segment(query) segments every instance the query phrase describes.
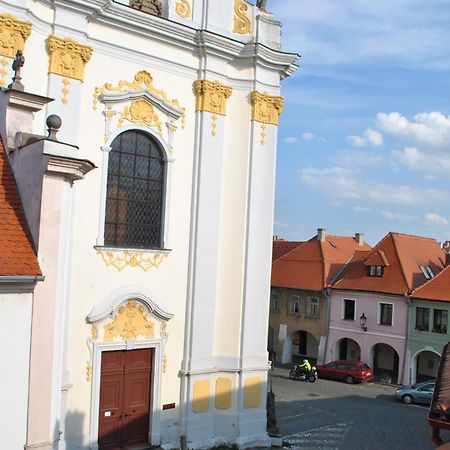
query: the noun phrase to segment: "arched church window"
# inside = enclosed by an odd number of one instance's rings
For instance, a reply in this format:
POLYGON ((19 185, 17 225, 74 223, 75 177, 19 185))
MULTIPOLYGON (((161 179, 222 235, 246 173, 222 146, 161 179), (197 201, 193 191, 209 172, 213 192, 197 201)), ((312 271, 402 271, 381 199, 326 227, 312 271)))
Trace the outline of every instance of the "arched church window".
POLYGON ((107 245, 119 247, 142 248, 162 248, 164 202, 164 190, 166 174, 166 160, 162 149, 152 136, 142 131, 131 130, 121 134, 112 142, 108 165, 104 243, 107 245))

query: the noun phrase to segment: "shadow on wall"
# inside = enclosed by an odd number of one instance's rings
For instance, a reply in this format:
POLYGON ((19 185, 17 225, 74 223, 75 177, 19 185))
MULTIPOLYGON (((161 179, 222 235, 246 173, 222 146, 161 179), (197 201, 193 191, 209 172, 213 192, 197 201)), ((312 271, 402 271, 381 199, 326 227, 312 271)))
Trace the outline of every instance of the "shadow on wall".
MULTIPOLYGON (((207 421, 212 420, 212 428, 216 434, 209 437, 217 441, 215 448, 238 448, 232 442, 228 445, 221 445, 220 442, 230 442, 231 435, 236 442, 239 438, 236 430, 240 429, 236 414, 237 408, 235 402, 240 396, 231 387, 226 377, 218 377, 215 382, 210 380, 200 380, 193 383, 194 399, 187 407, 207 426, 207 421), (216 392, 213 397, 210 393, 211 387, 216 392)), ((98 450, 115 450, 123 448, 132 448, 141 449, 150 447, 149 440, 150 433, 148 412, 140 402, 136 402, 128 411, 123 411, 120 404, 111 403, 100 410, 98 440, 98 450)), ((89 422, 87 415, 79 410, 67 412, 64 423, 64 432, 60 438, 66 445, 67 450, 84 449, 89 448, 88 436, 89 422)), ((248 376, 244 382, 244 390, 242 399, 244 410, 249 412, 259 410, 266 405, 271 392, 264 392, 264 383, 261 377, 248 376)), ((161 409, 172 409, 172 417, 163 419, 172 420, 178 434, 179 406, 170 404, 161 409)), ((265 416, 267 420, 260 431, 264 434, 267 426, 274 430, 274 422, 275 408, 272 396, 270 403, 272 407, 270 417, 265 416)), ((179 448, 194 449, 186 439, 176 438, 179 448)), ((255 417, 248 417, 249 425, 253 429, 255 417)), ((60 432, 57 428, 55 436, 60 432)), ((270 389, 270 383, 266 386, 270 389)))

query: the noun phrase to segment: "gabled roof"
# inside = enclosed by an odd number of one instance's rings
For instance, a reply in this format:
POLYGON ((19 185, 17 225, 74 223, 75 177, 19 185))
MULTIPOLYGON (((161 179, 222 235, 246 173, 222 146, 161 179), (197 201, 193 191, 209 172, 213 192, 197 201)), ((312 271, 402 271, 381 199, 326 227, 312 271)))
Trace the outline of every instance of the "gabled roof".
POLYGON ((290 241, 279 239, 274 239, 273 242, 272 263, 278 259, 282 256, 291 251, 304 242, 302 241, 290 241))
POLYGON ((375 252, 371 252, 371 255, 365 260, 364 264, 367 266, 378 266, 385 267, 389 266, 389 263, 384 252, 381 250, 375 252))
POLYGON ((414 290, 412 296, 413 298, 431 300, 441 301, 445 301, 450 302, 450 266, 447 266, 439 273, 433 278, 432 278, 425 283, 414 290))
POLYGON ((329 286, 333 279, 337 276, 344 266, 352 257, 356 251, 368 251, 371 247, 365 243, 359 245, 353 237, 335 236, 330 235, 325 237, 324 241, 318 240, 316 236, 298 246, 293 250, 273 262, 272 267, 272 285, 274 286, 295 288, 308 290, 319 291, 329 286))
POLYGON ((34 276, 41 275, 41 271, 33 247, 28 227, 13 173, 3 145, 0 138, 0 276, 34 276))
POLYGON ((438 273, 444 268, 445 254, 435 239, 390 232, 371 251, 366 258, 346 268, 345 272, 338 282, 333 284, 333 288, 349 290, 377 292, 400 295, 405 295, 427 281, 420 267, 430 266, 434 273, 438 273), (383 265, 384 269, 381 277, 369 276, 367 265, 383 265), (367 262, 382 261, 386 264, 367 264, 367 262))

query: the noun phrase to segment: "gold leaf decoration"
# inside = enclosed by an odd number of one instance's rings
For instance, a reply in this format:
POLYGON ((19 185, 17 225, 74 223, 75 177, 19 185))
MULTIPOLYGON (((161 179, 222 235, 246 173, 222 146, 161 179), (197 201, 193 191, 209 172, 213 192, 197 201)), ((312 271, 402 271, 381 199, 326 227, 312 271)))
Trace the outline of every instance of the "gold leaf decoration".
POLYGON ((160 330, 160 336, 163 338, 167 338, 168 334, 167 327, 167 322, 163 322, 161 325, 160 330))
POLYGON ((252 120, 254 120, 264 124, 269 124, 278 125, 279 116, 283 109, 283 97, 277 96, 271 96, 266 93, 260 93, 257 91, 253 91, 251 94, 252 110, 252 120))
POLYGON ((150 338, 154 338, 154 324, 147 319, 145 309, 137 300, 131 299, 125 304, 118 309, 117 314, 112 323, 108 324, 104 326, 104 341, 112 341, 114 338, 119 337, 123 339, 136 339, 140 336, 150 338))
POLYGON ((250 20, 246 14, 249 7, 247 3, 243 0, 234 0, 234 27, 233 32, 240 34, 249 34, 251 31, 251 24, 250 20))
POLYGON ((176 14, 183 18, 187 19, 191 18, 192 11, 191 6, 189 0, 178 0, 176 4, 175 10, 176 14))
POLYGON ((155 112, 153 106, 148 102, 144 100, 138 100, 133 102, 132 102, 130 107, 125 107, 123 111, 119 115, 118 127, 122 127, 124 120, 125 120, 142 125, 146 125, 150 127, 157 127, 159 134, 162 134, 162 124, 158 116, 155 112))
POLYGON ((3 57, 0 61, 1 68, 0 69, 0 76, 1 74, 0 81, 0 87, 2 87, 6 86, 7 82, 6 80, 6 76, 8 72, 6 68, 9 63, 9 60, 5 57, 3 57))
POLYGON ((120 80, 117 86, 115 86, 111 83, 106 83, 101 87, 96 87, 94 91, 93 108, 96 109, 98 98, 104 91, 121 92, 126 92, 130 90, 135 91, 141 91, 145 89, 162 98, 166 104, 170 104, 182 111, 184 110, 180 105, 178 99, 170 100, 165 91, 157 89, 153 84, 153 79, 149 72, 143 70, 138 72, 135 76, 133 81, 131 82, 124 80, 120 80))
POLYGON ((11 58, 15 58, 17 50, 23 50, 25 42, 31 33, 32 24, 21 20, 8 13, 4 13, 0 15, 0 55, 11 58))
POLYGON ((65 105, 67 104, 69 100, 68 100, 67 96, 69 92, 68 85, 70 84, 70 80, 68 78, 64 78, 62 81, 63 85, 64 85, 62 91, 63 95, 61 99, 61 102, 65 105))
POLYGON ((90 46, 83 45, 70 38, 62 39, 53 35, 48 37, 48 47, 50 55, 49 72, 55 74, 83 81, 85 64, 89 61, 92 55, 93 50, 90 46))
POLYGON ((146 272, 153 267, 158 268, 162 262, 167 257, 168 253, 155 253, 113 250, 109 250, 97 248, 97 253, 100 254, 107 267, 111 266, 116 268, 118 271, 122 271, 126 267, 138 267, 146 272))
POLYGON ((196 103, 196 111, 207 111, 213 113, 213 114, 226 115, 226 100, 232 95, 232 88, 226 86, 217 81, 213 82, 205 79, 195 81, 196 103))

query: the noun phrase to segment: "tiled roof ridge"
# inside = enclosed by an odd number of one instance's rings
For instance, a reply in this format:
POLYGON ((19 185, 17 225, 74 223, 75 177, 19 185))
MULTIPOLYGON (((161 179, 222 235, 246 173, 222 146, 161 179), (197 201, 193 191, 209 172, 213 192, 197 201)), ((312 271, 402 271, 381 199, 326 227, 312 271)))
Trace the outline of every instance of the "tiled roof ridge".
MULTIPOLYGON (((402 259, 400 256, 397 245, 395 237, 400 235, 410 237, 416 237, 411 235, 396 233, 390 232, 391 236, 392 234, 392 239, 396 255, 399 262, 400 267, 402 276, 405 283, 408 289, 408 293, 412 290, 413 286, 408 284, 404 267, 402 259)), ((424 238, 428 240, 431 238, 424 238)))
POLYGON ((354 258, 357 252, 358 252, 356 249, 349 259, 342 267, 339 271, 330 282, 328 286, 325 287, 330 287, 334 285, 335 284, 335 280, 337 280, 336 283, 337 284, 341 278, 338 279, 338 277, 342 274, 348 269, 349 265, 354 258))
POLYGON ((307 242, 310 242, 308 241, 286 241, 289 242, 299 242, 299 245, 295 247, 288 252, 284 254, 278 258, 276 260, 272 261, 272 264, 279 261, 283 259, 287 256, 289 255, 296 250, 301 246, 307 242))
MULTIPOLYGON (((41 275, 42 273, 37 257, 37 252, 32 237, 30 228, 23 205, 14 171, 8 156, 7 151, 0 135, 0 166, 2 170, 0 174, 0 183, 7 197, 8 193, 5 186, 10 185, 11 189, 9 193, 14 200, 13 204, 9 204, 8 207, 12 212, 11 214, 14 218, 14 224, 17 228, 18 233, 15 237, 19 241, 14 241, 16 245, 21 245, 25 242, 29 247, 24 249, 26 261, 24 264, 17 264, 17 262, 10 261, 9 265, 14 265, 18 274, 25 275, 41 275)), ((0 201, 0 210, 4 205, 0 201)), ((9 202, 6 198, 1 201, 9 202)))
MULTIPOLYGON (((9 159, 6 153, 6 148, 3 155, 11 175, 14 184, 15 190, 19 200, 19 221, 24 229, 25 235, 27 239, 30 244, 33 251, 37 258, 37 250, 34 241, 33 242, 30 226, 24 210, 22 199, 13 168, 9 159)), ((4 148, 2 139, 0 136, 1 144, 4 148)))
POLYGON ((440 276, 448 270, 450 270, 450 266, 445 266, 444 268, 433 277, 428 280, 427 280, 416 288, 411 292, 411 297, 415 297, 414 296, 418 290, 419 291, 429 285, 430 283, 435 282, 435 280, 439 279, 440 276))
POLYGON ((392 232, 388 233, 393 235, 406 237, 418 239, 427 240, 436 241, 436 239, 431 237, 421 236, 411 234, 396 232, 392 232))

